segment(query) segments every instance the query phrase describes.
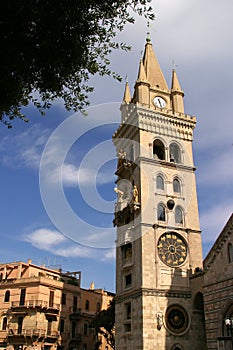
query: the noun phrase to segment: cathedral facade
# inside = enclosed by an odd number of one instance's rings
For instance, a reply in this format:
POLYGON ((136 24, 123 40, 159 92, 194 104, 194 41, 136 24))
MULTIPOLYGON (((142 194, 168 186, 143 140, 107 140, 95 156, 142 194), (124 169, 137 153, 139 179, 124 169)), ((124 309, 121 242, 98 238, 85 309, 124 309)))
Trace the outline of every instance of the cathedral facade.
POLYGON ((202 245, 199 221, 195 173, 192 148, 193 132, 197 119, 185 113, 183 100, 184 94, 180 86, 176 71, 173 68, 171 89, 168 87, 150 41, 147 39, 143 59, 140 61, 138 75, 132 96, 127 82, 121 107, 121 124, 112 137, 118 154, 116 192, 118 197, 115 209, 114 224, 117 228, 116 281, 116 350, 183 350, 191 348, 198 350, 206 349, 203 310, 202 283, 199 278, 202 273, 202 245))

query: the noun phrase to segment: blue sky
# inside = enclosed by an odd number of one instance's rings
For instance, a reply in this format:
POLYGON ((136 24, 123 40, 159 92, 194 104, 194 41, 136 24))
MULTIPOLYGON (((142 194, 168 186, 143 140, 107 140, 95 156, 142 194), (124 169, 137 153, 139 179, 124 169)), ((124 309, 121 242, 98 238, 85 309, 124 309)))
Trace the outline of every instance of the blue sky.
MULTIPOLYGON (((26 124, 19 121, 15 122, 12 131, 0 124, 0 167, 1 175, 0 192, 1 244, 0 248, 1 262, 6 262, 32 259, 34 263, 62 266, 64 270, 82 270, 82 287, 88 287, 93 280, 96 287, 114 291, 115 287, 115 271, 114 250, 115 230, 112 226, 113 212, 115 199, 114 184, 114 173, 116 165, 115 151, 111 143, 111 136, 120 118, 119 105, 123 95, 124 85, 109 78, 94 77, 91 82, 96 89, 90 97, 91 105, 87 118, 77 114, 68 113, 58 100, 43 118, 32 107, 28 108, 30 122, 26 124), (62 188, 59 186, 62 173, 62 188)), ((181 86, 185 92, 185 109, 187 113, 197 117, 197 126, 195 132, 194 151, 197 179, 200 219, 203 236, 203 253, 206 254, 226 222, 232 211, 233 197, 233 68, 233 29, 232 19, 233 3, 229 0, 213 3, 209 0, 158 0, 153 2, 157 19, 150 27, 151 40, 168 84, 171 80, 172 61, 175 61, 181 86)), ((124 77, 127 73, 131 92, 136 79, 141 52, 144 48, 147 29, 145 20, 138 18, 135 25, 128 26, 119 36, 119 40, 123 40, 132 45, 131 53, 115 52, 111 57, 111 65, 113 70, 118 72, 124 77)))

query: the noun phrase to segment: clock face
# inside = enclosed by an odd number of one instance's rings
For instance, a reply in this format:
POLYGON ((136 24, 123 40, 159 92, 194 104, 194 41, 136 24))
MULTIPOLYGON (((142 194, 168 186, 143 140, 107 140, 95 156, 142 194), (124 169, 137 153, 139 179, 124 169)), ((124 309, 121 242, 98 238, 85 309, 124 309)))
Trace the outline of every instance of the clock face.
POLYGON ((166 106, 166 102, 162 97, 158 96, 157 95, 154 99, 154 103, 157 107, 162 108, 164 108, 166 106))
POLYGON ((159 239, 157 247, 158 249, 158 254, 163 263, 171 267, 177 267, 181 265, 185 262, 187 255, 187 245, 184 239, 179 235, 174 232, 169 232, 162 234, 159 239))
POLYGON ((166 325, 170 332, 177 334, 181 334, 186 332, 188 328, 189 324, 189 319, 188 315, 186 311, 182 306, 178 305, 172 305, 168 307, 168 308, 165 315, 165 319, 166 325))

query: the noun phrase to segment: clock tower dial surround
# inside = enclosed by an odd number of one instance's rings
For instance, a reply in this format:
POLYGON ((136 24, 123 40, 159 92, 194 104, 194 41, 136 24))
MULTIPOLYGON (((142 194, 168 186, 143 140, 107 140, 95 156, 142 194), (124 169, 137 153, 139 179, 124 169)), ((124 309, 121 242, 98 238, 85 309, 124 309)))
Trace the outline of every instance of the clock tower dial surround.
POLYGON ((143 58, 140 62, 138 74, 132 97, 128 83, 126 85, 121 110, 121 124, 112 137, 118 156, 116 189, 117 195, 114 223, 117 229, 116 250, 116 349, 131 350, 151 350, 157 348, 161 350, 173 349, 179 337, 180 350, 189 348, 189 339, 198 339, 198 349, 205 349, 201 344, 199 328, 191 325, 199 323, 198 315, 193 314, 193 297, 191 276, 197 268, 202 268, 202 256, 201 235, 199 223, 195 173, 192 150, 193 132, 197 119, 185 113, 183 100, 184 94, 180 86, 176 71, 172 70, 172 84, 169 90, 151 43, 147 40, 143 58))

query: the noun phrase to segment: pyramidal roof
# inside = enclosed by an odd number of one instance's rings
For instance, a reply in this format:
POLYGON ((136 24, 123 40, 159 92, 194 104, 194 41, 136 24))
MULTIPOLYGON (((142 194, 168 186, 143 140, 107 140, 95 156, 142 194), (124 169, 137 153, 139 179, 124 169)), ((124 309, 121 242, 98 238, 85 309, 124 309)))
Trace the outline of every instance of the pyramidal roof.
POLYGON ((123 102, 129 103, 131 100, 130 87, 129 89, 128 81, 126 81, 124 94, 123 98, 123 102))
POLYGON ((138 74, 138 79, 136 80, 141 81, 147 81, 147 79, 145 69, 143 63, 143 62, 141 59, 140 62, 138 74))
POLYGON ((169 90, 166 81, 164 77, 158 61, 155 55, 152 44, 151 45, 150 39, 147 39, 147 44, 146 42, 145 49, 143 59, 143 63, 147 80, 150 85, 154 87, 158 88, 162 90, 169 90))
POLYGON ((182 91, 181 87, 180 86, 179 80, 178 79, 177 74, 175 69, 173 69, 172 74, 172 82, 171 89, 177 91, 182 91))

